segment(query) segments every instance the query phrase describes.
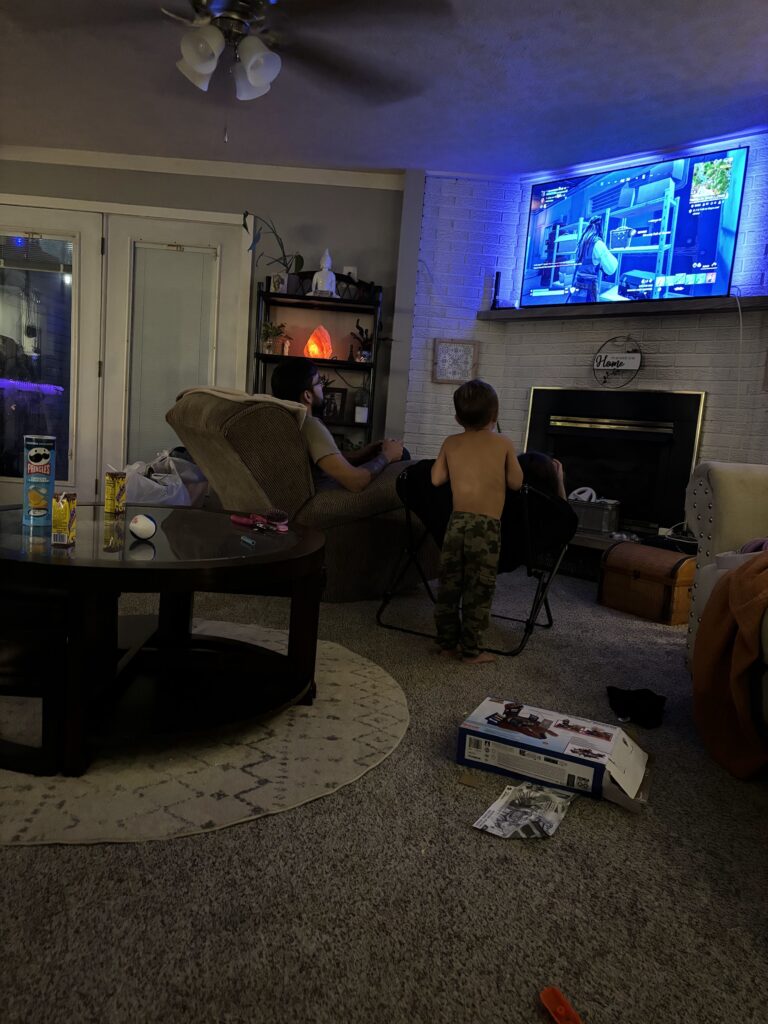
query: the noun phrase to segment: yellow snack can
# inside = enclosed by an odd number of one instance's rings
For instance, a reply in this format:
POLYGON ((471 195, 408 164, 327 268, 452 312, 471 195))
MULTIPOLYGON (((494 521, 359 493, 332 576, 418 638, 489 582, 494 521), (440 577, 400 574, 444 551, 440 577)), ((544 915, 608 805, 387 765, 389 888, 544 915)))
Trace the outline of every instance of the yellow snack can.
POLYGON ((52 515, 52 544, 58 546, 72 546, 76 540, 76 527, 77 497, 75 492, 62 492, 53 494, 52 515))
POLYGON ((120 552, 123 550, 125 538, 125 522, 124 518, 112 515, 105 515, 104 520, 104 526, 102 542, 102 548, 104 552, 113 553, 120 552))
POLYGON ((105 485, 104 512, 108 515, 124 515, 126 503, 126 473, 119 471, 110 471, 105 474, 105 485))

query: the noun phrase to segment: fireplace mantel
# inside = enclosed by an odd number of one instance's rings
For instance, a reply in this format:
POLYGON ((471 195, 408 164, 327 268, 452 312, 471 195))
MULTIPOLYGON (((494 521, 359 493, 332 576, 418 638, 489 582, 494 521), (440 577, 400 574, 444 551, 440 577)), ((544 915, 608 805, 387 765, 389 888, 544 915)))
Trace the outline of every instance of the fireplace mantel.
MULTIPOLYGON (((509 306, 477 312, 477 320, 516 321, 539 320, 589 319, 613 317, 627 318, 634 317, 685 314, 704 312, 729 312, 737 310, 736 297, 729 297, 652 301, 637 301, 617 303, 601 303, 588 306, 582 305, 556 305, 520 308, 509 306)), ((747 296, 739 299, 743 312, 768 309, 768 296, 747 296)))

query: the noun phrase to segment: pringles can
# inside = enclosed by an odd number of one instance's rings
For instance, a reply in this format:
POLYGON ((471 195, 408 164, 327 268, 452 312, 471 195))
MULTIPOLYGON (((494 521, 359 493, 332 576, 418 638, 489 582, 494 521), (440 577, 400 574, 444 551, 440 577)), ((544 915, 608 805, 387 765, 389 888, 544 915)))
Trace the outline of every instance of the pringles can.
POLYGON ((121 515, 125 513, 126 499, 126 473, 118 471, 110 471, 105 474, 105 485, 104 514, 109 515, 121 515))
POLYGON ((52 523, 52 505, 55 481, 55 437, 48 435, 24 435, 23 519, 23 524, 28 526, 46 528, 50 531, 52 523))

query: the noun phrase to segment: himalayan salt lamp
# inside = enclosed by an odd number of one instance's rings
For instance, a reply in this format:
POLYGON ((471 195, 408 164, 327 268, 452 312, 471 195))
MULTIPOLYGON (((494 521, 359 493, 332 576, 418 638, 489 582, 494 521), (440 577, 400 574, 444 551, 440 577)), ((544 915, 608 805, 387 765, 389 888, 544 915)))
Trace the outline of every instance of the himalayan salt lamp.
POLYGON ((314 329, 304 348, 304 355, 311 359, 331 359, 333 355, 333 351, 331 339, 329 332, 321 325, 314 329))

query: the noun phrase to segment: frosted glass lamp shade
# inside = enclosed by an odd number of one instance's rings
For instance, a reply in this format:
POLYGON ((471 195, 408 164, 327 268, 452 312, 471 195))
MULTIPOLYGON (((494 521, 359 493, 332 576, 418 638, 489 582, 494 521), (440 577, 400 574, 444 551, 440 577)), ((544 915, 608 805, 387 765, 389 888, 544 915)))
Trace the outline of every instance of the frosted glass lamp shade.
POLYGON ((238 56, 240 64, 245 70, 248 80, 254 86, 272 83, 281 70, 281 58, 273 52, 256 36, 248 36, 238 45, 238 56))
POLYGON ((213 73, 203 74, 199 73, 186 63, 183 58, 176 63, 177 68, 190 82, 203 91, 207 91, 210 80, 213 73))
POLYGON ((270 89, 270 82, 252 84, 249 80, 244 67, 241 63, 237 63, 234 67, 234 76, 237 100, 250 100, 258 98, 266 94, 270 89))
POLYGON ((225 46, 225 38, 221 31, 211 24, 201 28, 189 30, 183 34, 181 41, 181 51, 183 60, 198 74, 212 74, 216 67, 219 57, 225 46))

